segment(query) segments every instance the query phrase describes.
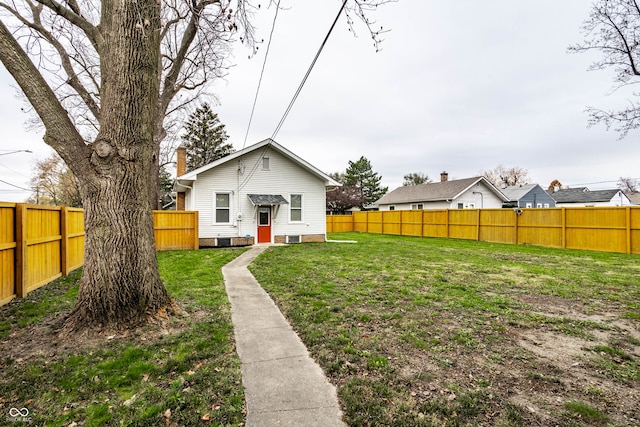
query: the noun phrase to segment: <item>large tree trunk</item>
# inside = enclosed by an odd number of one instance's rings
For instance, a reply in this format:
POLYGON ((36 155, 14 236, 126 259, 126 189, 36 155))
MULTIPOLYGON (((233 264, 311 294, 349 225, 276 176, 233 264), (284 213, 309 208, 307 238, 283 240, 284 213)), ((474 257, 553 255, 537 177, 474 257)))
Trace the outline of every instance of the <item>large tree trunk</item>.
POLYGON ((146 193, 148 186, 138 164, 134 163, 121 168, 122 175, 102 187, 99 193, 84 202, 86 231, 85 244, 85 263, 76 305, 65 326, 73 330, 88 328, 120 328, 138 324, 170 305, 171 301, 159 276, 154 242, 152 213, 147 198, 139 195, 146 193))
POLYGON ((100 30, 105 42, 100 46, 102 81, 100 131, 94 143, 88 167, 74 169, 81 182, 85 212, 85 264, 76 305, 65 326, 72 329, 131 326, 169 306, 171 301, 159 276, 154 240, 150 182, 157 171, 156 145, 154 139, 156 105, 158 100, 159 22, 159 7, 155 0, 144 0, 139 2, 104 2, 100 30))

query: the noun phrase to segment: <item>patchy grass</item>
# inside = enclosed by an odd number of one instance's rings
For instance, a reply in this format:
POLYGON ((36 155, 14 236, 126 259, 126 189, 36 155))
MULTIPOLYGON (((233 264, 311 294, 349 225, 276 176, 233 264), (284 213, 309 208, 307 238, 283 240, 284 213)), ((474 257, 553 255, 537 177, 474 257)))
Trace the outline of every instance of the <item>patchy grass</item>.
POLYGON ((636 256, 465 241, 347 233, 330 235, 331 239, 358 240, 358 244, 310 244, 271 248, 249 266, 260 283, 268 291, 337 388, 347 423, 354 426, 568 425, 598 425, 603 422, 613 426, 640 426, 640 322, 637 316, 640 298, 640 258, 636 256), (578 410, 576 401, 595 411, 578 410))
POLYGON ((37 290, 24 300, 15 300, 0 309, 0 332, 3 342, 0 348, 0 422, 11 421, 10 408, 28 408, 28 420, 35 425, 65 426, 69 425, 110 426, 130 425, 143 426, 171 425, 180 426, 210 425, 235 426, 244 424, 244 401, 239 364, 233 341, 233 328, 220 268, 243 251, 234 249, 158 253, 162 277, 170 293, 185 310, 186 317, 168 319, 163 325, 152 325, 121 336, 96 337, 79 342, 59 341, 51 330, 52 319, 72 306, 76 294, 79 272, 37 290))
POLYGON ((587 422, 602 425, 608 420, 608 417, 599 410, 586 403, 578 401, 570 401, 565 403, 565 408, 567 411, 567 415, 571 418, 583 420, 587 422))

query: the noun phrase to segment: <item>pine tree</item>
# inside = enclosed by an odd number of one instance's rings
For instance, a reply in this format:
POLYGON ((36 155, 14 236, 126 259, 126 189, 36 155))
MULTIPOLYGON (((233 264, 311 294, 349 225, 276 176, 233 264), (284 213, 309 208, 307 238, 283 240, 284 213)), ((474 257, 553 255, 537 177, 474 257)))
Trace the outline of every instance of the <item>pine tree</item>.
POLYGON ((371 162, 363 156, 357 162, 349 161, 349 165, 344 176, 344 185, 350 186, 351 185, 356 186, 362 193, 363 199, 362 208, 380 199, 387 191, 389 187, 381 187, 380 184, 382 177, 372 170, 371 162))
POLYGON ((187 150, 187 170, 190 171, 208 164, 218 159, 230 154, 234 151, 232 145, 226 143, 228 136, 225 129, 225 125, 220 122, 217 114, 213 113, 208 103, 203 103, 201 107, 197 108, 189 117, 185 125, 185 129, 186 133, 181 137, 184 145, 187 150))

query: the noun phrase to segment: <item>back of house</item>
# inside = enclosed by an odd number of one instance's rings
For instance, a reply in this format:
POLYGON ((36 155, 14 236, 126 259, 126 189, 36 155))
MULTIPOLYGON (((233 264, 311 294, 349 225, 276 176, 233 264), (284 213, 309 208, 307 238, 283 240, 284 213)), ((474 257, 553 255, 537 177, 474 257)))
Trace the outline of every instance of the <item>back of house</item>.
POLYGON ((176 177, 176 192, 183 193, 184 209, 199 211, 199 234, 201 246, 229 246, 250 245, 256 243, 283 243, 320 242, 326 240, 326 187, 340 185, 327 175, 274 141, 267 139, 245 149, 215 161, 203 167, 176 177))

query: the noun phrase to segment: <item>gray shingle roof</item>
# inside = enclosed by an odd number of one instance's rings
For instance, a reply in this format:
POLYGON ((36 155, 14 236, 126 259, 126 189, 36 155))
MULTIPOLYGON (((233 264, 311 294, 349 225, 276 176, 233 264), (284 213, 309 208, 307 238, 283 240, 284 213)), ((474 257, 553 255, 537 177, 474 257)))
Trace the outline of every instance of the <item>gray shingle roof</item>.
POLYGON ((377 205, 381 205, 405 203, 452 200, 477 182, 485 178, 478 176, 470 178, 409 186, 405 186, 399 187, 388 193, 373 204, 377 205))
POLYGON ((279 195, 255 194, 248 194, 249 199, 254 206, 271 206, 284 204, 288 204, 287 200, 283 196, 279 195))
POLYGON ((551 197, 559 203, 585 203, 608 202, 621 190, 616 189, 606 190, 596 190, 590 191, 585 187, 578 187, 580 188, 562 189, 554 192, 550 191, 548 192, 551 197))
POLYGON ((633 193, 625 193, 626 195, 630 200, 632 204, 640 205, 640 192, 635 192, 633 193))
POLYGON ((539 184, 527 184, 520 186, 510 186, 506 188, 501 189, 501 192, 506 196, 509 201, 515 201, 519 200, 524 197, 527 193, 537 186, 539 184))

